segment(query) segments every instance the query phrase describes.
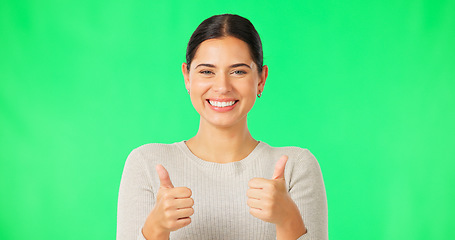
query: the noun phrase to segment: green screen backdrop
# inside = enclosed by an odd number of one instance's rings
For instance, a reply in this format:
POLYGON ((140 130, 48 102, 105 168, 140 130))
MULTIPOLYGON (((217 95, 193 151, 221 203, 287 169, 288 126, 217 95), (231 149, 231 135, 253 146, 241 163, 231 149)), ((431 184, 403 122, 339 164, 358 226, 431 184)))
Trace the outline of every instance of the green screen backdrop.
POLYGON ((310 149, 319 161, 324 178, 328 198, 330 239, 385 239, 402 240, 455 239, 453 219, 455 212, 455 96, 455 1, 435 0, 330 1, 320 0, 296 1, 148 1, 86 0, 72 1, 2 0, 0 7, 0 239, 47 239, 115 239, 118 189, 125 160, 131 149, 150 142, 171 143, 191 138, 197 131, 199 118, 188 97, 180 71, 189 37, 201 21, 215 14, 235 13, 251 19, 260 34, 264 45, 264 63, 271 68, 264 92, 249 115, 249 127, 254 137, 273 146, 297 146, 310 149))

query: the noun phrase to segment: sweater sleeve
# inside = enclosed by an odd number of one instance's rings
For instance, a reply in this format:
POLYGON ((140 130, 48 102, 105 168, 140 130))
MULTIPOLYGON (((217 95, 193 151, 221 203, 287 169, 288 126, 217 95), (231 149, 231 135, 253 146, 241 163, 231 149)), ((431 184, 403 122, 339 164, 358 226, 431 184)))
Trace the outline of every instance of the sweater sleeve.
POLYGON ((152 209, 155 203, 150 176, 145 165, 144 160, 139 150, 135 149, 129 155, 126 160, 122 176, 119 190, 117 216, 117 240, 145 240, 142 234, 142 227, 148 215, 152 209))
POLYGON ((322 175, 318 161, 309 150, 305 149, 293 162, 292 172, 290 173, 289 194, 299 208, 302 217, 307 231, 308 232, 297 239, 299 240, 328 240, 328 213, 326 193, 322 175))

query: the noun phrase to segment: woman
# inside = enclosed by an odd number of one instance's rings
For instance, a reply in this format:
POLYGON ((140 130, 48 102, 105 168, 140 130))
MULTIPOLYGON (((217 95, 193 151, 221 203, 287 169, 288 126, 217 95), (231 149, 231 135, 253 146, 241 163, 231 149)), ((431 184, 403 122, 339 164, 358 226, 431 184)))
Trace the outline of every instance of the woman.
POLYGON ((201 23, 191 37, 187 48, 186 61, 182 66, 185 84, 194 107, 200 115, 199 131, 192 139, 171 144, 147 144, 133 150, 126 161, 119 192, 117 239, 293 239, 328 239, 327 201, 323 180, 318 162, 308 150, 295 147, 275 148, 252 138, 247 126, 247 115, 255 103, 256 98, 261 96, 268 73, 268 67, 263 65, 261 40, 253 25, 246 19, 237 15, 225 14, 210 17, 201 23))

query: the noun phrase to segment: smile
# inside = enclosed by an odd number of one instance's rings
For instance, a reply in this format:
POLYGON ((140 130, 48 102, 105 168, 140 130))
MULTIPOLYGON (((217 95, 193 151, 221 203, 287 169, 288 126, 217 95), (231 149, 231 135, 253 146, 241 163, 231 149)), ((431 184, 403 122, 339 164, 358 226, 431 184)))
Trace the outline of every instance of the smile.
POLYGON ((237 101, 238 103, 238 100, 232 101, 220 101, 222 102, 218 101, 208 100, 208 101, 211 106, 223 108, 224 107, 228 107, 233 106, 237 101))

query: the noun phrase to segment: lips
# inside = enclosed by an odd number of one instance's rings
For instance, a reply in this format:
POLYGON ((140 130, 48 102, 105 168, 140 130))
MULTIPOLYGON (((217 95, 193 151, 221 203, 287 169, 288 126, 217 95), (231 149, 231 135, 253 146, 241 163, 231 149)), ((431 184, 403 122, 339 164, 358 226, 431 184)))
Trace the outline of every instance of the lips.
POLYGON ((234 99, 230 98, 231 99, 206 99, 207 102, 211 109, 212 109, 218 112, 226 112, 231 110, 235 108, 235 107, 239 101, 239 100, 234 99))
POLYGON ((227 101, 222 101, 208 100, 208 101, 211 106, 220 107, 228 107, 233 105, 239 100, 227 101))

